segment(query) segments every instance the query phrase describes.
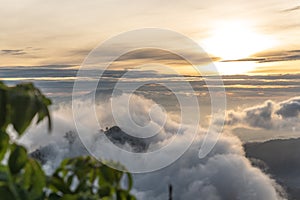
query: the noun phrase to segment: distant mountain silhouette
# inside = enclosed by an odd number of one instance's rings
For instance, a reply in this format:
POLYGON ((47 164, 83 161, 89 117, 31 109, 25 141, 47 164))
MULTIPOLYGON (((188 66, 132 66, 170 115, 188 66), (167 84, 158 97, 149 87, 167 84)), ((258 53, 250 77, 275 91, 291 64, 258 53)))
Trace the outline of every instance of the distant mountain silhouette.
POLYGON ((108 138, 108 139, 121 148, 126 142, 131 147, 133 152, 145 152, 148 148, 151 142, 151 138, 140 138, 132 136, 128 134, 123 131, 118 126, 114 126, 109 129, 107 129, 104 133, 108 138))
POLYGON ((300 138, 296 139, 274 140, 259 143, 248 143, 244 145, 246 155, 252 162, 256 166, 260 168, 273 176, 279 183, 285 187, 289 195, 289 199, 293 199, 298 200, 300 199, 300 138))

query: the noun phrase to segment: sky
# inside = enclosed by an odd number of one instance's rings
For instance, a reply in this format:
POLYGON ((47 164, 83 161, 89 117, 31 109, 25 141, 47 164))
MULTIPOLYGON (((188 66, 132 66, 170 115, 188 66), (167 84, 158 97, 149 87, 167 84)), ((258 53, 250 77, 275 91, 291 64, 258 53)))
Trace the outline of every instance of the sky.
MULTIPOLYGON (((135 29, 154 27, 176 31, 190 38, 196 42, 209 54, 221 74, 277 74, 298 73, 300 54, 299 32, 300 28, 300 2, 295 0, 286 1, 282 0, 248 1, 234 0, 226 3, 214 0, 210 1, 196 1, 192 0, 171 2, 154 0, 155 1, 138 0, 128 1, 118 0, 60 1, 56 0, 47 2, 32 0, 25 1, 17 0, 0 0, 0 58, 2 67, 27 66, 62 65, 78 68, 90 51, 104 41, 118 34, 135 29)), ((131 62, 127 60, 123 60, 124 66, 131 62)), ((184 71, 186 66, 182 65, 184 71)))
MULTIPOLYGON (((234 0, 224 3, 216 0, 208 1, 196 1, 192 0, 171 2, 155 0, 151 1, 91 0, 84 2, 76 0, 63 2, 55 0, 46 3, 35 0, 22 1, 14 0, 0 0, 0 28, 0 79, 11 85, 21 82, 31 81, 57 104, 70 98, 73 88, 74 81, 78 79, 76 72, 88 54, 100 44, 121 33, 142 28, 159 28, 175 31, 193 40, 208 53, 221 75, 228 75, 222 77, 227 97, 227 110, 236 109, 254 106, 268 100, 279 102, 298 95, 299 87, 300 43, 299 37, 300 25, 300 5, 299 1, 268 0, 264 1, 248 1, 234 0), (240 74, 249 76, 237 76, 240 74)), ((154 80, 158 83, 169 82, 180 88, 182 82, 174 75, 165 75, 161 69, 163 65, 173 67, 183 73, 190 75, 187 79, 196 91, 195 94, 201 103, 202 108, 201 112, 205 116, 210 114, 209 95, 206 83, 195 74, 189 63, 176 54, 157 49, 140 49, 121 56, 108 69, 105 79, 104 89, 111 89, 126 70, 132 70, 133 78, 128 77, 121 81, 145 84, 150 80, 154 80), (162 65, 146 67, 148 61, 155 61, 162 65)), ((142 89, 141 94, 160 102, 167 107, 171 107, 174 102, 168 92, 155 85, 148 85, 142 89)), ((252 140, 261 139, 262 134, 258 131, 251 135, 239 131, 240 139, 245 140, 252 140)), ((122 44, 107 47, 107 53, 98 56, 108 56, 123 48, 122 44)), ((182 51, 195 58, 200 56, 183 45, 182 51)), ((275 133, 273 129, 270 134, 264 134, 262 138, 269 138, 275 135, 282 135, 282 130, 275 133)), ((98 77, 88 77, 91 82, 98 81, 98 77)), ((169 37, 161 42, 167 44, 169 37)), ((295 133, 289 131, 288 137, 295 133)), ((221 89, 223 85, 214 86, 221 89)))

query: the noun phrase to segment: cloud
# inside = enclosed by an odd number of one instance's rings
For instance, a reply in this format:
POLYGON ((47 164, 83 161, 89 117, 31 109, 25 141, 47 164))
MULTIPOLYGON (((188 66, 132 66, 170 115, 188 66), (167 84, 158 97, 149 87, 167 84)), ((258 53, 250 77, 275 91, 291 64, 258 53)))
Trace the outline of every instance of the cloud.
POLYGON ((285 51, 267 52, 268 53, 264 52, 259 54, 257 54, 252 57, 234 60, 223 60, 220 62, 256 62, 261 63, 274 62, 287 61, 291 61, 300 60, 300 50, 288 50, 290 51, 285 51))
MULTIPOLYGON (((134 174, 134 192, 139 199, 154 199, 158 200, 167 199, 168 184, 173 184, 174 199, 206 199, 210 200, 231 199, 256 199, 260 200, 271 199, 284 199, 281 187, 274 182, 270 177, 251 165, 248 159, 245 157, 241 141, 236 137, 228 133, 224 133, 219 139, 212 131, 209 135, 206 142, 213 144, 216 142, 215 146, 208 156, 203 159, 198 158, 199 149, 204 140, 204 134, 206 130, 200 129, 191 147, 175 162, 169 166, 157 171, 141 174, 134 174)), ((73 156, 87 154, 79 141, 72 149, 63 138, 64 133, 70 130, 75 130, 71 105, 66 102, 52 112, 54 125, 52 135, 47 134, 43 124, 31 127, 27 134, 22 138, 21 142, 27 145, 29 149, 33 150, 37 148, 46 146, 45 151, 49 159, 44 166, 50 173, 54 169, 63 158, 73 156)), ((181 134, 174 134, 181 125, 177 121, 177 117, 168 113, 168 117, 165 124, 156 138, 152 138, 148 149, 149 151, 164 147, 167 143, 176 142, 170 154, 160 153, 161 159, 172 156, 172 152, 175 152, 191 134, 195 127, 185 124, 181 134)), ((156 109, 152 111, 149 119, 149 109, 152 109, 155 104, 153 101, 137 95, 133 95, 133 103, 130 107, 133 119, 137 123, 141 125, 149 124, 150 118, 152 123, 149 127, 149 131, 154 130, 162 124, 162 110, 156 109)), ((89 141, 88 146, 97 152, 97 141, 102 140, 104 135, 97 128, 90 118, 90 113, 86 108, 90 105, 88 101, 82 100, 77 104, 83 111, 80 119, 88 124, 87 129, 84 129, 85 133, 84 140, 89 141)), ((104 126, 110 127, 115 125, 114 119, 109 111, 110 100, 106 99, 97 103, 96 108, 96 112, 98 116, 98 121, 104 126)), ((123 104, 126 94, 121 94, 114 97, 117 103, 115 109, 119 112, 115 113, 124 121, 122 128, 132 132, 129 134, 138 134, 138 131, 130 127, 123 104)), ((124 150, 132 151, 132 144, 126 142, 119 143, 124 150)), ((268 114, 262 114, 264 119, 268 119, 268 114)), ((119 129, 112 128, 111 131, 116 131, 120 133, 119 129)), ((123 158, 118 158, 118 155, 113 155, 118 160, 123 158)), ((259 111, 260 114, 268 111, 259 111)), ((268 110, 265 107, 260 110, 268 110)))
POLYGON ((248 125, 249 123, 249 126, 256 127, 260 127, 268 129, 272 127, 273 126, 272 121, 273 106, 273 102, 269 101, 264 104, 265 105, 250 108, 244 110, 240 113, 232 112, 229 113, 229 118, 227 122, 228 125, 233 125, 238 123, 247 122, 248 125))
POLYGON ((64 55, 68 56, 79 56, 86 57, 93 49, 93 47, 89 47, 89 48, 76 49, 70 50, 64 55))
MULTIPOLYGON (((146 49, 141 49, 130 52, 122 56, 118 59, 119 61, 138 60, 149 60, 156 61, 175 62, 181 61, 186 63, 185 59, 175 53, 164 50, 151 48, 144 48, 146 49)), ((189 51, 187 49, 187 52, 191 58, 200 63, 203 62, 207 62, 207 55, 203 52, 202 56, 201 54, 200 56, 197 52, 189 51)), ((212 60, 217 60, 220 58, 214 57, 212 57, 212 60)))
MULTIPOLYGON (((135 181, 135 188, 138 198, 147 200, 154 199, 160 200, 167 199, 167 186, 172 183, 174 192, 173 196, 177 199, 210 199, 214 200, 229 199, 243 199, 247 200, 256 199, 282 199, 275 188, 281 188, 273 180, 256 168, 254 168, 244 156, 244 152, 241 147, 241 143, 236 137, 229 135, 223 135, 218 141, 212 152, 203 160, 197 159, 197 155, 202 139, 198 138, 188 151, 178 160, 170 166, 158 171, 146 174, 134 175, 135 181)), ((211 142, 215 139, 210 138, 211 142)))
POLYGON ((281 11, 283 12, 290 12, 298 10, 300 10, 300 6, 296 6, 291 8, 283 10, 281 11))
POLYGON ((26 50, 20 49, 3 49, 5 50, 1 50, 1 54, 4 55, 11 55, 15 56, 27 54, 25 51, 26 50))
POLYGON ((276 115, 277 114, 283 117, 283 118, 287 118, 298 117, 300 112, 300 97, 296 97, 296 98, 291 99, 283 102, 279 104, 280 108, 276 111, 276 115))
POLYGON ((228 117, 226 123, 229 126, 235 127, 238 126, 243 126, 256 128, 271 129, 282 129, 291 128, 295 129, 295 128, 299 127, 300 117, 299 119, 300 107, 300 97, 295 97, 288 100, 281 102, 277 103, 270 100, 266 101, 264 104, 247 108, 243 110, 237 111, 228 111, 228 117))
MULTIPOLYGON (((143 65, 151 63, 158 63, 164 65, 173 65, 179 67, 185 67, 191 65, 187 59, 192 60, 194 65, 208 65, 211 61, 216 61, 221 58, 215 57, 209 57, 204 50, 201 53, 196 50, 188 47, 183 48, 182 49, 178 43, 178 52, 172 52, 168 50, 156 48, 148 47, 147 48, 148 44, 143 44, 147 47, 137 49, 133 44, 132 50, 120 56, 109 66, 111 69, 116 68, 116 69, 133 68, 143 65), (180 57, 184 54, 187 58, 180 57)), ((101 49, 96 49, 92 50, 84 49, 76 51, 70 51, 70 55, 82 55, 89 56, 86 66, 94 67, 96 65, 100 63, 105 59, 109 59, 114 58, 120 54, 120 51, 123 47, 128 48, 128 44, 120 42, 118 45, 114 45, 109 48, 104 52, 97 52, 101 49)), ((171 43, 172 45, 176 44, 176 40, 168 38, 168 43, 171 43)))

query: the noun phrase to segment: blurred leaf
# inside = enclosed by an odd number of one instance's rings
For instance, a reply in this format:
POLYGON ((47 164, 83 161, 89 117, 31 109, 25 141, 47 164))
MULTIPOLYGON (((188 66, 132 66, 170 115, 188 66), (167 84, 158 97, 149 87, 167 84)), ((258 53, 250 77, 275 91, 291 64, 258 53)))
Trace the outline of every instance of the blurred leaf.
POLYGON ((54 193, 53 193, 49 195, 48 199, 51 200, 60 200, 61 198, 62 197, 54 193))
POLYGON ((61 191, 63 193, 67 194, 71 193, 70 189, 69 188, 64 182, 62 178, 58 176, 53 176, 50 181, 50 182, 53 187, 59 191, 61 191))
POLYGON ((7 166, 1 165, 0 166, 0 182, 7 182, 9 178, 9 172, 7 166))
POLYGON ((103 184, 103 180, 105 182, 107 182, 111 184, 114 182, 115 178, 115 176, 111 168, 110 168, 105 165, 104 165, 99 169, 100 171, 101 176, 102 174, 103 179, 99 180, 99 183, 100 185, 103 184))
POLYGON ((24 189, 29 190, 30 187, 33 180, 32 179, 33 174, 33 170, 31 165, 30 162, 27 162, 25 168, 24 174, 23 177, 22 184, 24 188, 24 189))
POLYGON ((46 185, 46 178, 44 173, 42 169, 37 161, 32 159, 29 159, 28 164, 29 162, 32 170, 31 177, 31 186, 29 191, 29 195, 31 199, 35 199, 41 197, 43 193, 43 190, 46 185))
POLYGON ((15 200, 14 196, 10 190, 8 186, 2 185, 0 187, 0 195, 1 199, 6 200, 15 200))
POLYGON ((19 135, 22 135, 26 129, 30 124, 35 115, 38 114, 38 119, 37 124, 46 117, 48 118, 48 126, 51 130, 51 120, 49 112, 48 107, 52 102, 44 96, 41 92, 30 83, 26 84, 20 84, 15 87, 9 88, 9 92, 7 94, 7 100, 10 105, 10 112, 8 117, 10 117, 10 121, 19 135))
POLYGON ((8 162, 9 168, 12 174, 17 174, 25 165, 27 161, 27 152, 25 148, 21 146, 17 145, 14 145, 12 149, 12 152, 9 158, 8 162))
POLYGON ((127 191, 123 190, 119 190, 116 192, 117 200, 127 200, 131 199, 131 197, 129 193, 127 191))
POLYGON ((133 183, 132 175, 128 172, 126 172, 127 178, 128 184, 127 182, 128 186, 127 191, 130 191, 132 189, 133 183))
POLYGON ((0 82, 0 114, 1 112, 0 119, 0 130, 1 128, 4 132, 6 122, 7 110, 6 93, 7 87, 0 82))
MULTIPOLYGON (((129 193, 132 186, 132 176, 128 173, 125 175, 128 180, 128 184, 127 189, 122 189, 121 184, 124 176, 124 172, 113 169, 101 163, 97 160, 90 157, 80 157, 78 158, 65 159, 60 166, 56 171, 52 177, 53 178, 58 177, 59 180, 53 179, 57 182, 50 182, 50 184, 55 184, 49 188, 64 188, 65 191, 59 190, 62 192, 64 200, 66 198, 74 199, 74 195, 78 195, 76 199, 84 200, 105 199, 115 200, 117 197, 117 190, 119 193, 119 199, 136 199, 129 193), (74 184, 72 180, 75 178, 76 180, 76 188, 72 193, 70 187, 74 184)), ((51 190, 60 195, 57 190, 51 190)))
POLYGON ((108 186, 101 187, 98 192, 99 196, 101 197, 110 196, 112 193, 111 187, 107 185, 108 186))
POLYGON ((23 133, 30 124, 33 118, 38 111, 37 105, 35 101, 34 91, 30 90, 25 90, 25 86, 24 88, 21 84, 16 88, 12 89, 8 96, 11 107, 11 114, 10 112, 11 122, 15 129, 21 136, 23 133))
POLYGON ((68 187, 71 187, 71 185, 73 182, 74 177, 75 176, 71 175, 67 178, 67 182, 66 183, 68 187))
POLYGON ((65 195, 60 199, 63 200, 78 200, 81 198, 78 198, 78 195, 74 195, 68 194, 66 195, 65 195))
POLYGON ((7 135, 8 134, 0 130, 0 160, 1 162, 4 157, 7 151, 7 149, 9 145, 9 136, 7 135))

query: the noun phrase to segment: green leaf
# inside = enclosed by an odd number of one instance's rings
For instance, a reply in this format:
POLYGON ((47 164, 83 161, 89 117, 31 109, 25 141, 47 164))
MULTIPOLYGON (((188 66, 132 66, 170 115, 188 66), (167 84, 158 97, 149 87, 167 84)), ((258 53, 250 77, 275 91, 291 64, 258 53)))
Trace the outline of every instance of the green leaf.
POLYGON ((7 149, 9 145, 9 136, 7 135, 8 134, 0 130, 0 160, 1 162, 4 157, 7 151, 7 149))
POLYGON ((38 107, 39 110, 38 115, 37 125, 40 122, 46 117, 48 118, 48 126, 50 132, 52 128, 52 124, 50 114, 48 108, 49 105, 51 105, 51 100, 42 95, 38 89, 39 96, 38 97, 39 102, 38 107))
POLYGON ((70 189, 69 188, 59 176, 55 176, 53 177, 52 177, 50 182, 51 186, 58 190, 58 191, 62 191, 60 192, 67 194, 71 193, 70 189))
POLYGON ((6 124, 7 110, 7 104, 6 100, 7 101, 6 97, 7 87, 5 86, 0 82, 0 114, 1 112, 0 119, 0 129, 4 130, 6 129, 5 124, 6 124))
POLYGON ((63 200, 79 200, 78 195, 74 195, 68 194, 66 195, 65 195, 60 199, 63 200))
POLYGON ((112 169, 104 165, 100 168, 100 172, 102 176, 105 179, 103 180, 98 180, 100 181, 99 183, 101 186, 102 182, 103 181, 113 184, 111 183, 114 183, 115 179, 115 175, 112 169))
POLYGON ((58 195, 54 193, 50 194, 48 199, 51 200, 61 200, 61 196, 58 195))
POLYGON ((25 165, 27 161, 27 152, 25 148, 21 146, 17 145, 14 145, 13 148, 11 155, 10 155, 8 163, 9 167, 10 170, 12 174, 17 174, 25 165))
POLYGON ((30 83, 26 84, 20 84, 15 87, 10 87, 8 93, 7 91, 7 96, 10 107, 10 114, 9 112, 10 121, 13 125, 15 130, 17 131, 19 135, 22 135, 26 129, 30 124, 35 115, 38 114, 38 118, 37 123, 46 117, 48 118, 48 126, 51 130, 51 120, 49 112, 48 107, 52 102, 44 96, 41 92, 30 83))
POLYGON ((132 187, 132 178, 130 173, 126 173, 127 183, 127 188, 125 189, 122 188, 120 183, 125 174, 121 171, 116 170, 109 167, 90 157, 78 157, 80 158, 65 159, 57 169, 50 179, 49 186, 50 190, 61 196, 61 199, 74 200, 72 199, 81 200, 94 200, 103 199, 110 200, 114 199, 127 200, 135 200, 135 197, 130 194, 130 191, 132 187), (70 186, 76 176, 78 180, 76 189, 71 191, 70 186))
POLYGON ((0 182, 7 182, 9 179, 9 172, 7 166, 1 165, 0 166, 0 182))
POLYGON ((127 191, 121 190, 117 190, 116 194, 117 200, 127 200, 127 197, 130 196, 127 191))
POLYGON ((15 200, 14 196, 10 190, 8 186, 3 185, 1 186, 0 187, 0 195, 1 199, 6 200, 15 200))
POLYGON ((38 111, 36 102, 34 97, 34 93, 30 91, 22 90, 21 91, 22 87, 11 90, 11 93, 9 93, 9 100, 11 107, 11 111, 10 115, 11 119, 10 118, 12 125, 13 123, 14 128, 21 136, 23 133, 30 124, 33 118, 38 111))
POLYGON ((110 196, 112 192, 111 187, 109 186, 103 186, 105 187, 101 187, 98 191, 98 195, 101 197, 110 196))
POLYGON ((130 191, 132 189, 133 183, 132 175, 128 172, 126 172, 127 178, 128 184, 127 182, 128 186, 127 191, 130 191))
POLYGON ((27 162, 25 168, 25 170, 23 176, 22 183, 23 187, 27 190, 29 190, 30 187, 33 180, 32 179, 33 170, 31 165, 30 162, 27 162))
MULTIPOLYGON (((29 191, 29 195, 31 199, 36 199, 42 196, 44 187, 46 186, 46 177, 42 169, 37 161, 33 159, 29 159, 28 163, 30 163, 31 169, 31 186, 29 191)), ((26 175, 26 170, 25 173, 26 175)))
POLYGON ((66 185, 67 183, 68 187, 71 187, 72 182, 73 184, 74 175, 70 175, 67 179, 66 185))

